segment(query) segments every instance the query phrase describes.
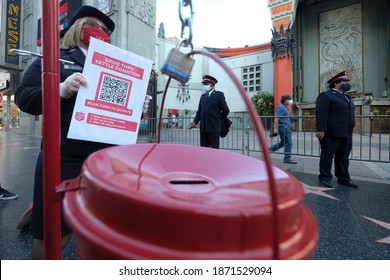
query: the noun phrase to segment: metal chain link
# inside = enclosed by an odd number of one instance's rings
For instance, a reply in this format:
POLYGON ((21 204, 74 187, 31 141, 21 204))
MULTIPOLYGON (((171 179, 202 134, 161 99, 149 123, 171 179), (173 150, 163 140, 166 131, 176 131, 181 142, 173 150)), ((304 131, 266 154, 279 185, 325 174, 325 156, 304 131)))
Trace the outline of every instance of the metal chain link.
POLYGON ((186 47, 190 46, 192 50, 193 48, 192 39, 193 35, 192 28, 194 14, 191 0, 179 0, 179 17, 182 23, 181 34, 182 44, 185 48, 186 47), (182 10, 182 6, 187 7, 188 5, 190 9, 190 13, 188 17, 184 18, 183 15, 182 10), (185 38, 185 30, 187 26, 188 28, 188 36, 189 37, 185 38))

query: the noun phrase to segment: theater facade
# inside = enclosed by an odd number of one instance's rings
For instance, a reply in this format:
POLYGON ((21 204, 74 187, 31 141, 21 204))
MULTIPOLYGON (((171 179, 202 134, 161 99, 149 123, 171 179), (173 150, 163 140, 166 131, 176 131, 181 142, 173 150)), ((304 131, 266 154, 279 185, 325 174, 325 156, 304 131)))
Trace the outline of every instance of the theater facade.
POLYGON ((390 73, 390 2, 386 0, 303 0, 295 1, 269 0, 269 7, 274 28, 272 43, 272 52, 274 63, 274 81, 275 97, 291 89, 295 102, 294 113, 301 115, 314 115, 315 100, 320 92, 326 90, 329 78, 342 71, 346 71, 351 79, 352 88, 350 92, 356 105, 356 115, 390 115, 389 83, 390 73))

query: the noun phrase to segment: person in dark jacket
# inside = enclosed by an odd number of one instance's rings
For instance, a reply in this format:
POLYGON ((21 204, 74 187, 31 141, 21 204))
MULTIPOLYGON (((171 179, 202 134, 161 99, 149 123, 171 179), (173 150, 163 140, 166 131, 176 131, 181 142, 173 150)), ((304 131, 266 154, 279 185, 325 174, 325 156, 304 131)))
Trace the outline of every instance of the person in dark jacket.
POLYGON ((202 83, 204 92, 200 98, 197 112, 195 117, 191 123, 189 128, 195 128, 200 121, 200 146, 219 149, 220 135, 224 124, 223 120, 226 119, 229 113, 229 108, 226 102, 224 92, 216 91, 214 86, 218 83, 217 79, 209 75, 204 75, 202 83))
POLYGON ((334 76, 328 81, 329 87, 328 91, 320 93, 316 101, 316 136, 320 142, 321 150, 319 168, 320 173, 318 176, 320 184, 326 187, 332 187, 332 176, 331 172, 332 166, 332 162, 334 159, 335 171, 335 175, 338 179, 338 184, 355 188, 359 187, 352 182, 349 173, 349 157, 352 147, 352 135, 355 124, 355 106, 351 98, 347 93, 351 88, 350 81, 345 70, 334 76))
MULTIPOLYGON (((61 99, 60 103, 61 117, 60 125, 61 135, 60 141, 61 181, 77 177, 81 172, 81 168, 84 161, 88 156, 94 152, 112 145, 101 143, 68 139, 67 135, 69 128, 78 90, 81 85, 87 86, 87 81, 82 72, 85 61, 90 39, 92 37, 110 43, 110 36, 115 28, 115 23, 106 15, 94 7, 88 6, 81 6, 74 14, 69 21, 69 29, 65 35, 63 44, 65 48, 60 51, 60 58, 74 62, 74 64, 60 64, 60 95, 61 99)), ((41 59, 36 59, 25 72, 21 82, 15 94, 15 101, 19 108, 23 111, 33 115, 38 115, 42 114, 42 96, 41 67, 42 63, 41 59)), ((32 213, 31 230, 33 238, 32 259, 41 259, 45 258, 44 251, 43 190, 43 157, 41 152, 38 157, 36 167, 34 185, 34 193, 32 213)), ((65 247, 70 237, 71 231, 62 217, 62 243, 65 247)), ((147 101, 144 102, 144 111, 148 109, 147 101)))

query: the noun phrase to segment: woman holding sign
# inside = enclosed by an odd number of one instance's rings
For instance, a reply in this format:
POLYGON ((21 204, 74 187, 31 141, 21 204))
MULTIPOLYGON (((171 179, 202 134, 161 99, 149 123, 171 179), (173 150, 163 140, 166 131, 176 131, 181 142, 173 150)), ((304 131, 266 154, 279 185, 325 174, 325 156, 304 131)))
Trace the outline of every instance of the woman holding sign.
MULTIPOLYGON (((74 14, 69 21, 69 29, 65 35, 63 44, 66 49, 61 49, 60 58, 73 62, 75 64, 60 64, 61 128, 61 181, 77 177, 81 172, 81 168, 84 161, 90 154, 101 149, 111 146, 111 145, 103 143, 70 139, 67 136, 78 91, 80 86, 87 86, 87 81, 85 77, 82 73, 89 44, 90 39, 95 38, 110 43, 110 36, 115 28, 115 23, 106 15, 94 7, 88 6, 81 6, 74 14)), ((20 85, 15 94, 15 101, 19 108, 23 111, 33 115, 38 115, 42 114, 42 102, 41 59, 36 59, 25 72, 20 85)), ((32 259, 44 259, 44 251, 43 188, 43 160, 42 151, 38 156, 35 173, 33 207, 32 214, 31 231, 33 238, 32 259)), ((65 246, 69 240, 71 231, 62 217, 62 245, 65 246)), ((143 110, 147 112, 149 99, 145 99, 143 110)))

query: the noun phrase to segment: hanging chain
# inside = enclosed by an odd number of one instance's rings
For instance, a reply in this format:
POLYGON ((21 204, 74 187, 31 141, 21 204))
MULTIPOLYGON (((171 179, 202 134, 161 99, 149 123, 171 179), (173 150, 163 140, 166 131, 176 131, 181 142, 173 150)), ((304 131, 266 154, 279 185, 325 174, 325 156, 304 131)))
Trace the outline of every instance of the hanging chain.
POLYGON ((182 43, 184 47, 190 46, 192 50, 193 48, 192 39, 193 35, 192 28, 194 14, 192 6, 192 1, 190 0, 179 0, 179 17, 182 23, 181 34, 182 43), (182 12, 182 6, 186 7, 189 6, 190 10, 190 14, 188 17, 184 18, 182 12), (186 27, 188 27, 188 36, 186 39, 184 35, 186 27))

